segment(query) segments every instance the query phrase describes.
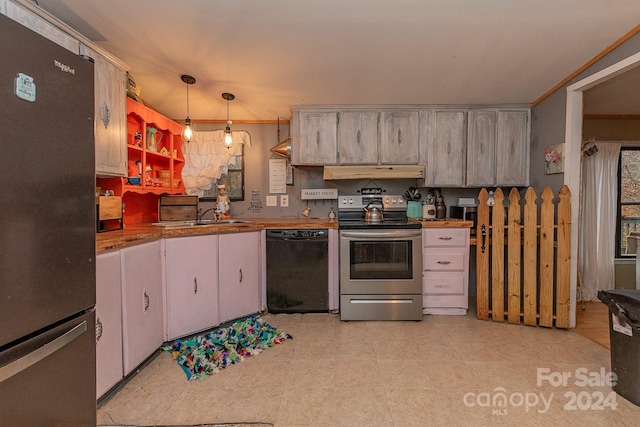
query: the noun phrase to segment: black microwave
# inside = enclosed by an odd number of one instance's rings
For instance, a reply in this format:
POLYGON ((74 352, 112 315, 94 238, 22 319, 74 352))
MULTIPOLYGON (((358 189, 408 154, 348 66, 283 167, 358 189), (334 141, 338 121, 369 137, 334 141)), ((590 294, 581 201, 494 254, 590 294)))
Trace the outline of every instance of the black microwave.
POLYGON ((477 206, 462 206, 452 205, 450 208, 450 217, 460 219, 471 221, 473 222, 473 226, 471 230, 471 234, 475 234, 475 230, 477 225, 477 206))

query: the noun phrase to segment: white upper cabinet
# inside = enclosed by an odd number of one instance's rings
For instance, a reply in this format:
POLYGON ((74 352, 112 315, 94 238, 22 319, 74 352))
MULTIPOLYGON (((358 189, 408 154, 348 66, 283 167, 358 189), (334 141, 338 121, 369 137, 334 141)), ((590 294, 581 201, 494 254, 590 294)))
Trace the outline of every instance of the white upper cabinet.
POLYGON ((374 165, 378 163, 378 113, 375 111, 342 111, 339 113, 338 134, 338 146, 340 165, 360 165, 369 164, 374 165))
POLYGON ((94 70, 95 116, 95 146, 96 176, 127 176, 126 112, 126 72, 99 54, 83 46, 84 54, 92 58, 95 64, 94 70))
POLYGON ((338 116, 337 112, 307 111, 294 111, 292 120, 293 124, 292 161, 293 164, 307 165, 333 165, 337 164, 337 120, 338 116))
POLYGON ((530 151, 529 142, 530 127, 529 120, 530 110, 522 110, 518 111, 498 111, 497 122, 497 145, 496 149, 497 153, 497 186, 525 186, 529 185, 529 155, 530 151))
POLYGON ((433 110, 427 116, 430 123, 429 130, 427 164, 427 174, 426 185, 433 187, 456 187, 464 185, 466 142, 466 110, 433 110))
POLYGON ((380 116, 380 164, 418 164, 419 154, 419 115, 418 111, 411 111, 399 110, 397 111, 381 111, 380 116))
POLYGON ((496 167, 496 111, 486 110, 471 110, 468 114, 468 130, 466 166, 466 186, 483 186, 487 185, 494 186, 496 179, 495 175, 496 167))

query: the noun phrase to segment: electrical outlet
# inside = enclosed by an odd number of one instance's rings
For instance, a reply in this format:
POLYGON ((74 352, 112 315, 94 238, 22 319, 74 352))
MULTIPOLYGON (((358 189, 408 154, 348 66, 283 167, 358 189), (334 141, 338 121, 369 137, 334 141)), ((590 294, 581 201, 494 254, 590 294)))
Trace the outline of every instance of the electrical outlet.
POLYGON ((283 207, 288 207, 289 205, 289 200, 288 195, 281 195, 280 198, 280 206, 283 207))
POLYGON ((268 207, 272 207, 277 206, 277 196, 266 196, 266 206, 268 207))

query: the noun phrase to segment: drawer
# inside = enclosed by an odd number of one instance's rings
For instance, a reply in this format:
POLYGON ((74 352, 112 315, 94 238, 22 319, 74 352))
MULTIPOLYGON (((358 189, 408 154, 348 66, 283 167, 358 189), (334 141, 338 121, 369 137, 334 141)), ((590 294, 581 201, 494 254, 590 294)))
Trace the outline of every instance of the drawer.
POLYGON ((465 293, 465 272, 435 272, 425 271, 423 274, 423 294, 454 294, 461 295, 465 293))
POLYGON ((423 243, 424 247, 460 246, 465 248, 469 243, 469 229, 463 228, 427 228, 423 230, 423 243))
POLYGON ((425 250, 423 254, 423 270, 444 270, 453 271, 458 270, 460 271, 465 270, 467 263, 467 252, 466 248, 450 248, 452 249, 425 250))

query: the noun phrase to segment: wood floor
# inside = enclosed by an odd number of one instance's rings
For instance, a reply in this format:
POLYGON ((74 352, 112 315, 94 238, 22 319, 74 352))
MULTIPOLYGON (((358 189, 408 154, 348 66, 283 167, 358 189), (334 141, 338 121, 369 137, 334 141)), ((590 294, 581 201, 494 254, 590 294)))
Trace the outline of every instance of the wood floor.
POLYGON ((576 313, 576 323, 575 332, 604 347, 610 350, 610 340, 608 314, 609 313, 607 305, 601 302, 585 302, 585 309, 582 310, 580 301, 578 302, 576 313))

